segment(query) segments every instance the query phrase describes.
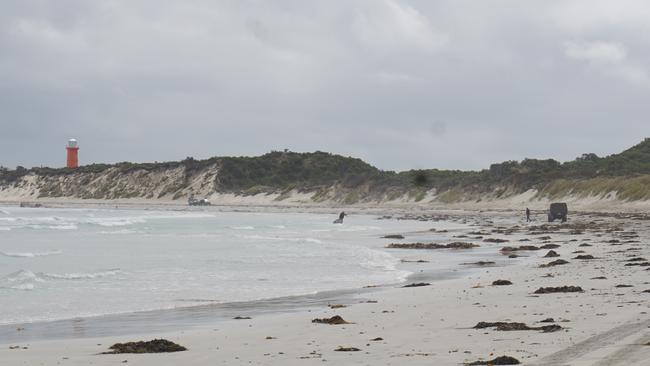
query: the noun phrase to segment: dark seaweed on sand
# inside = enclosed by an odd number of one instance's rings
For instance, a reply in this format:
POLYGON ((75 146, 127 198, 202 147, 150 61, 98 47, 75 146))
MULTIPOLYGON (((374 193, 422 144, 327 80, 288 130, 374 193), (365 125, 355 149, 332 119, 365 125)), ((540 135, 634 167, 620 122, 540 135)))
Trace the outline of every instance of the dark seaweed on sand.
POLYGON ((105 354, 112 354, 135 353, 139 354, 144 353, 163 353, 184 351, 188 350, 186 348, 168 340, 164 339, 156 339, 149 341, 142 341, 122 343, 116 343, 110 347, 111 351, 103 353, 105 354))

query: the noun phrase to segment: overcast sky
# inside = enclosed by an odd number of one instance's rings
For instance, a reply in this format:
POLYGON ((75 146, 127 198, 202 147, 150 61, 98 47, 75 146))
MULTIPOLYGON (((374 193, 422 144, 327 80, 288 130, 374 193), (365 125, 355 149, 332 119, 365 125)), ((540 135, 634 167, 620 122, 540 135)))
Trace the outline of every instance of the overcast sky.
POLYGON ((166 1, 162 0, 3 0, 0 10, 0 166, 63 166, 66 140, 74 136, 80 141, 80 163, 131 161, 160 161, 228 155, 257 155, 273 150, 326 151, 359 158, 388 171, 424 168, 482 169, 494 162, 530 157, 570 160, 587 151, 607 156, 637 143, 650 134, 650 5, 649 1, 574 0, 504 1, 294 0, 166 1))

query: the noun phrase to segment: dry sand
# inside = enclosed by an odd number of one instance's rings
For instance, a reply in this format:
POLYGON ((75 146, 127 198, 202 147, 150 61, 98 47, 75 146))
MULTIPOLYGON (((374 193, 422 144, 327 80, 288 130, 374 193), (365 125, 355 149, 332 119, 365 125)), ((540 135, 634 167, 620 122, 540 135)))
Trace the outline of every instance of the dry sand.
MULTIPOLYGON (((650 258, 650 222, 643 216, 573 215, 569 226, 563 227, 556 223, 548 228, 534 228, 513 219, 515 213, 501 213, 494 221, 486 214, 467 215, 465 220, 479 224, 471 230, 491 232, 483 237, 507 239, 507 243, 487 243, 478 238, 472 240, 497 253, 502 246, 558 244, 558 258, 543 258, 549 249, 515 252, 523 257, 508 259, 508 266, 486 266, 466 277, 432 282, 430 286, 404 288, 393 286, 364 296, 372 298, 376 303, 361 302, 361 297, 349 301, 344 308, 332 309, 325 307, 309 311, 255 316, 248 320, 232 320, 165 334, 145 334, 103 338, 84 338, 7 344, 0 339, 0 365, 114 365, 119 364, 158 365, 310 365, 326 363, 336 365, 455 365, 507 355, 517 358, 525 365, 650 365, 650 291, 650 266, 626 266, 634 258, 650 258), (112 343, 165 338, 187 347, 188 351, 166 354, 142 354, 101 355, 112 343), (563 330, 547 333, 538 330, 518 331, 498 331, 493 328, 472 329, 479 321, 496 322, 521 322, 533 327, 552 324, 560 325, 563 330), (539 287, 579 285, 585 292, 533 294, 539 287), (350 323, 342 325, 315 324, 310 320, 338 315, 350 323), (568 264, 544 268, 538 266, 558 259, 568 260, 568 264), (507 286, 491 286, 492 282, 499 279, 510 280, 514 284, 507 286), (349 352, 334 351, 340 346, 359 348, 349 352), (595 256, 589 260, 572 259, 580 254, 595 256), (555 323, 540 323, 545 318, 553 318, 555 323)), ((432 258, 437 251, 414 249, 402 257, 411 260, 432 258)), ((476 236, 467 232, 449 232, 450 237, 461 235, 476 236)))

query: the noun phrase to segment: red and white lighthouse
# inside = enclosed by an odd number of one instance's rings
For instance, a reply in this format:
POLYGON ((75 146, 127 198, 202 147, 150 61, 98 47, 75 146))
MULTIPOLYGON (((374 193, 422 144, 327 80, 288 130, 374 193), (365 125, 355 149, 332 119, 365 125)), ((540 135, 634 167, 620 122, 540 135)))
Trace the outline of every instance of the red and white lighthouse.
POLYGON ((66 167, 69 168, 77 168, 78 166, 78 152, 79 148, 76 139, 69 139, 68 142, 66 149, 67 151, 67 163, 66 167))

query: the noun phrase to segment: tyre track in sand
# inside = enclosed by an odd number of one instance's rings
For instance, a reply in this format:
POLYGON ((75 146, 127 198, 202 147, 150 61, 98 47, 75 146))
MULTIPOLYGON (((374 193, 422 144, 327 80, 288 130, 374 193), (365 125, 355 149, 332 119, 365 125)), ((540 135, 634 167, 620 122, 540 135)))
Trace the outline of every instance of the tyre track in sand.
MULTIPOLYGON (((531 364, 532 366, 565 365, 569 365, 583 356, 628 337, 641 332, 650 328, 650 320, 646 320, 638 323, 628 323, 621 325, 599 334, 542 358, 531 364)), ((634 365, 635 354, 641 351, 641 347, 647 347, 635 342, 635 344, 626 346, 614 352, 596 364, 600 366, 627 365, 634 365)), ((645 335, 639 339, 639 343, 650 336, 645 335)), ((647 363, 642 365, 649 365, 647 363)))

